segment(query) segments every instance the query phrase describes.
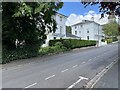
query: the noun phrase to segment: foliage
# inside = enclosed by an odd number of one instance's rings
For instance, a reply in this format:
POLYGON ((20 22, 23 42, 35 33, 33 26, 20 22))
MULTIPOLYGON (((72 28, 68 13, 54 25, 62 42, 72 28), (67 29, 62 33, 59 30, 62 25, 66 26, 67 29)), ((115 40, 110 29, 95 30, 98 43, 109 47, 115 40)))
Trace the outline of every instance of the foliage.
POLYGON ((61 42, 57 42, 56 44, 55 42, 55 46, 48 47, 44 47, 40 48, 39 53, 35 53, 38 51, 34 52, 36 51, 32 48, 29 48, 27 47, 23 49, 24 48, 18 48, 14 50, 10 50, 8 51, 5 47, 4 49, 2 55, 3 53, 3 57, 2 64, 5 64, 10 62, 16 60, 24 59, 34 57, 40 55, 46 55, 59 53, 67 50, 63 45, 61 42))
POLYGON ((118 24, 115 22, 110 22, 112 23, 105 24, 103 27, 104 34, 108 36, 118 36, 119 34, 118 28, 118 24))
POLYGON ((61 2, 2 2, 2 10, 3 8, 2 15, 2 43, 4 48, 3 51, 3 62, 1 63, 6 63, 11 61, 13 60, 27 58, 32 57, 38 55, 38 51, 40 46, 42 45, 46 38, 46 32, 51 32, 56 30, 56 23, 53 17, 56 13, 56 11, 63 7, 63 3, 61 2), (16 48, 15 42, 17 38, 19 42, 25 41, 25 44, 22 45, 22 47, 19 46, 16 48))
POLYGON ((110 39, 106 39, 107 43, 112 43, 113 41, 113 40, 109 38, 110 39))
POLYGON ((2 55, 2 64, 5 64, 10 62, 16 60, 24 59, 34 57, 38 55, 39 54, 35 52, 38 52, 33 49, 34 48, 27 47, 23 48, 18 48, 14 50, 8 50, 5 48, 3 48, 2 55))
POLYGON ((100 40, 103 42, 105 42, 105 39, 100 40))
POLYGON ((41 55, 46 55, 59 53, 65 51, 66 51, 66 49, 61 42, 57 42, 56 41, 55 46, 45 47, 40 48, 39 53, 41 55))
POLYGON ((71 33, 73 32, 71 32, 72 30, 70 26, 66 26, 66 32, 71 33))
MULTIPOLYGON (((110 2, 112 1, 108 2, 104 2, 104 0, 99 1, 101 2, 83 2, 81 3, 85 5, 86 8, 88 5, 94 5, 98 4, 99 6, 99 12, 103 13, 101 15, 101 17, 104 17, 104 14, 109 14, 109 15, 113 13, 114 12, 115 14, 120 16, 120 13, 115 13, 116 12, 116 8, 120 5, 120 1, 118 0, 115 1, 117 2, 110 2)), ((83 1, 84 1, 85 0, 83 0, 83 1)), ((110 0, 108 0, 108 1, 109 1, 110 0)))
MULTIPOLYGON (((55 31, 56 29, 56 23, 53 17, 54 14, 55 16, 56 11, 60 9, 62 7, 63 3, 61 2, 27 2, 3 2, 2 5, 3 11, 2 13, 4 17, 2 18, 3 36, 2 41, 3 39, 3 45, 5 45, 7 49, 15 49, 15 41, 17 38, 20 42, 21 41, 25 40, 26 45, 33 46, 35 45, 39 47, 44 41, 46 38, 46 31, 49 32, 55 31)), ((37 47, 36 49, 38 49, 37 47)))
POLYGON ((118 38, 116 37, 112 37, 112 41, 115 42, 113 41, 118 41, 118 38))
POLYGON ((67 49, 81 48, 81 47, 93 46, 96 45, 96 41, 92 41, 92 40, 78 40, 78 39, 61 39, 61 40, 60 39, 52 40, 49 41, 49 44, 50 46, 55 46, 55 44, 56 42, 61 42, 65 48, 66 47, 67 49), (67 44, 67 42, 70 42, 67 44), (67 44, 67 45, 66 44, 67 44), (69 44, 69 45, 68 45, 69 44))

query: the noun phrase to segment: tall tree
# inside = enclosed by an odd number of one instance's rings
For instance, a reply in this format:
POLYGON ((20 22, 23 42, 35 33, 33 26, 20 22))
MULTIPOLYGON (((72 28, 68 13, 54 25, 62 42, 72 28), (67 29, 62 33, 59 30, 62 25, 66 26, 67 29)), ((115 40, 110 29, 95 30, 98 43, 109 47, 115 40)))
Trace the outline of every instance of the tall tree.
MULTIPOLYGON (((109 14, 109 15, 113 13, 115 13, 115 14, 120 16, 120 13, 116 13, 116 9, 120 6, 120 1, 118 0, 115 1, 117 2, 112 2, 110 1, 112 0, 107 0, 111 2, 105 2, 104 1, 104 0, 99 1, 101 2, 83 2, 81 3, 85 5, 86 8, 88 5, 94 5, 99 4, 99 10, 102 14, 101 13, 101 17, 104 17, 104 14, 109 14)), ((84 1, 85 0, 83 0, 83 1, 84 1)))
POLYGON ((5 47, 9 49, 15 48, 15 41, 17 38, 20 42, 21 41, 25 40, 25 44, 28 46, 33 46, 37 45, 38 47, 43 43, 46 38, 46 32, 50 32, 55 31, 56 27, 56 23, 53 17, 54 14, 55 16, 56 11, 63 7, 63 3, 61 2, 27 2, 3 2, 2 5, 3 10, 2 15, 3 16, 2 18, 3 24, 2 22, 3 35, 2 33, 3 46, 7 46, 5 47))
POLYGON ((112 22, 107 24, 106 23, 103 27, 103 30, 106 36, 113 37, 117 37, 119 35, 118 28, 118 24, 116 22, 112 22))

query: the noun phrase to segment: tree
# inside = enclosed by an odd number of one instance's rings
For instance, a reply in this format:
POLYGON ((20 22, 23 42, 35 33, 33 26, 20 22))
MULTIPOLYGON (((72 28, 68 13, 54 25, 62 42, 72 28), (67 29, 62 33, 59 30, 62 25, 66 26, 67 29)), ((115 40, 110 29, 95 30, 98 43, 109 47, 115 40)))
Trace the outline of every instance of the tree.
POLYGON ((115 14, 120 16, 120 13, 116 13, 117 6, 118 8, 120 4, 120 1, 118 0, 115 1, 117 2, 104 2, 104 0, 99 1, 101 2, 83 2, 81 3, 85 5, 86 8, 88 5, 94 5, 99 4, 99 10, 102 14, 101 13, 101 17, 104 17, 104 14, 109 14, 109 15, 113 13, 115 13, 115 14))
POLYGON ((66 26, 66 32, 71 33, 73 33, 71 31, 71 27, 70 26, 66 26))
POLYGON ((8 49, 15 49, 15 42, 17 38, 20 41, 25 41, 25 46, 29 46, 32 47, 34 46, 36 50, 37 50, 39 46, 43 43, 46 38, 46 32, 51 32, 56 30, 56 23, 53 17, 54 14, 55 16, 56 11, 63 7, 63 3, 61 2, 27 2, 3 2, 2 5, 3 10, 2 15, 3 16, 2 19, 2 36, 3 46, 4 46, 8 49))
POLYGON ((105 24, 103 27, 104 34, 109 37, 117 37, 119 35, 118 28, 118 24, 115 22, 110 22, 112 23, 105 24))

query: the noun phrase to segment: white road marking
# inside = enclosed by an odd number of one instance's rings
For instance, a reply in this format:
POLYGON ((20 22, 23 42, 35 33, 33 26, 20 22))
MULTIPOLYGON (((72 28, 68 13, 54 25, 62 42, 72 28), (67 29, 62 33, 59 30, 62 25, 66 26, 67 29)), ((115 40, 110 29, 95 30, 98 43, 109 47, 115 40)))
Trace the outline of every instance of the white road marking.
POLYGON ((75 65, 71 68, 74 68, 78 66, 79 65, 75 65))
POLYGON ((68 69, 63 70, 61 71, 62 73, 66 71, 68 71, 68 69))
POLYGON ((47 80, 55 76, 56 75, 52 75, 50 76, 44 79, 47 80))
POLYGON ((80 63, 83 64, 87 62, 85 62, 80 63))
POLYGON ((82 80, 85 80, 83 79, 87 80, 89 79, 81 76, 79 76, 79 78, 76 82, 69 86, 66 90, 68 90, 72 88, 82 80))
POLYGON ((85 88, 94 88, 94 87, 96 84, 105 74, 106 72, 107 74, 108 70, 110 70, 113 66, 114 65, 119 61, 115 59, 115 61, 111 63, 100 72, 92 79, 85 85, 85 88))
POLYGON ((30 85, 24 88, 29 88, 37 84, 38 83, 34 83, 30 85))

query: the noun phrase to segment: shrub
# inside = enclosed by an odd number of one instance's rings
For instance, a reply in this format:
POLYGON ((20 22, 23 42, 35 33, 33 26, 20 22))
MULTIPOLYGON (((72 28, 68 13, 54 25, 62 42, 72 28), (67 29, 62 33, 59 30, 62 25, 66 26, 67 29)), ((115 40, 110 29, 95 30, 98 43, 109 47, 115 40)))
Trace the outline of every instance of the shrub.
POLYGON ((23 47, 25 48, 17 48, 13 50, 8 50, 4 48, 3 47, 2 54, 2 64, 5 64, 11 61, 15 60, 24 59, 37 56, 38 55, 38 51, 37 51, 33 48, 27 47, 23 47))
POLYGON ((54 46, 46 47, 44 47, 40 48, 39 53, 40 55, 44 55, 57 53, 65 51, 66 49, 61 42, 56 42, 54 46))
POLYGON ((105 42, 105 39, 100 40, 103 42, 105 42))
POLYGON ((107 43, 112 43, 112 39, 106 39, 107 43))
POLYGON ((56 42, 55 45, 56 47, 61 48, 63 47, 63 44, 60 42, 56 42))
POLYGON ((96 45, 96 41, 90 40, 86 40, 72 39, 57 39, 55 40, 50 40, 49 42, 49 46, 55 46, 56 41, 57 42, 61 42, 65 48, 66 47, 68 49, 80 48, 83 47, 92 46, 96 45))
POLYGON ((117 37, 113 37, 112 39, 113 43, 114 41, 118 41, 117 37))
POLYGON ((49 47, 42 47, 41 49, 40 47, 39 53, 40 55, 44 55, 48 54, 49 50, 49 47))

